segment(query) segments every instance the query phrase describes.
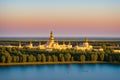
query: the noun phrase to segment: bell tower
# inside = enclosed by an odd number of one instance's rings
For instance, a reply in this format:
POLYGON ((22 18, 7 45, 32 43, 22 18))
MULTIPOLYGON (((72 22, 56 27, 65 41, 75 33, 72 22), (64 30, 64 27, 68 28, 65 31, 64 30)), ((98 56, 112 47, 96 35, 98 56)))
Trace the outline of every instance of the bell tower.
POLYGON ((85 43, 88 43, 88 37, 85 38, 85 43))
POLYGON ((50 33, 50 39, 49 37, 50 42, 54 42, 54 36, 52 30, 50 33))
POLYGON ((29 47, 32 48, 33 46, 32 41, 30 41, 29 47))
POLYGON ((84 46, 88 47, 89 45, 88 41, 88 37, 85 38, 84 46))
POLYGON ((21 48, 22 46, 21 47, 21 42, 19 40, 19 46, 17 47, 21 48))

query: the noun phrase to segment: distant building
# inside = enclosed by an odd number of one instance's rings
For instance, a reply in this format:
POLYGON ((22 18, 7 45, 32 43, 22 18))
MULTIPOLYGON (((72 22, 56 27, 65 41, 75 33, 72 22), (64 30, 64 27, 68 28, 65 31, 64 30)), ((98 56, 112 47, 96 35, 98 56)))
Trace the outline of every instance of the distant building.
POLYGON ((99 48, 94 48, 93 51, 103 51, 105 50, 101 47, 99 48))
POLYGON ((120 48, 114 48, 113 52, 118 53, 120 53, 120 48))
POLYGON ((44 45, 39 44, 39 48, 42 49, 50 50, 53 49, 61 49, 59 50, 64 49, 68 49, 72 48, 72 46, 69 41, 69 44, 67 46, 63 41, 63 44, 61 45, 57 42, 59 41, 54 41, 54 36, 52 31, 50 34, 50 37, 46 44, 42 44, 44 45))
POLYGON ((17 46, 7 45, 0 45, 0 47, 15 47, 17 46))
POLYGON ((74 48, 72 45, 70 42, 70 40, 68 44, 65 44, 64 40, 63 43, 64 44, 59 44, 57 40, 56 42, 54 39, 54 36, 52 30, 50 33, 50 37, 48 41, 44 44, 40 44, 42 43, 40 41, 38 46, 33 46, 32 42, 30 40, 30 44, 28 45, 22 46, 20 41, 18 46, 16 46, 8 45, 3 47, 16 47, 21 48, 25 47, 34 48, 44 49, 50 51, 54 49, 60 49, 58 50, 66 49, 70 49, 83 50, 92 50, 93 48, 93 46, 91 45, 89 45, 88 40, 88 38, 85 38, 85 40, 83 44, 82 45, 78 45, 78 43, 74 48))
POLYGON ((90 44, 89 46, 88 39, 86 36, 84 43, 82 45, 78 45, 78 43, 74 48, 74 49, 79 50, 92 50, 93 48, 92 44, 91 46, 90 44))
POLYGON ((17 47, 22 48, 21 42, 19 40, 19 46, 17 47))

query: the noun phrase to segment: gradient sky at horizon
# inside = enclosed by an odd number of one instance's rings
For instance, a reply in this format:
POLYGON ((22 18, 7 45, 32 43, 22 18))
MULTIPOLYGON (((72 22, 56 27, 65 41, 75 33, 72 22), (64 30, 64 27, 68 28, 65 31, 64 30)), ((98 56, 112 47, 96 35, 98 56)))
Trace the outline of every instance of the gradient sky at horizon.
POLYGON ((49 32, 52 30, 53 32, 54 30, 55 36, 68 37, 82 37, 86 36, 91 37, 120 37, 120 0, 0 0, 0 37, 44 37, 49 36, 49 32))

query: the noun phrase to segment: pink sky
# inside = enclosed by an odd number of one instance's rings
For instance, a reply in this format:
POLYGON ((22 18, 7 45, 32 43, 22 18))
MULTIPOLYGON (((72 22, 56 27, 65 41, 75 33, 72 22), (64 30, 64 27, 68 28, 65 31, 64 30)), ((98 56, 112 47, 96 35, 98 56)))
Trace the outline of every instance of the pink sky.
MULTIPOLYGON (((112 37, 120 37, 119 35, 120 33, 120 5, 119 7, 120 1, 116 0, 110 0, 112 2, 107 2, 108 0, 99 0, 95 2, 95 0, 91 0, 89 3, 81 0, 80 1, 76 0, 70 0, 70 2, 67 2, 63 0, 60 2, 55 2, 55 0, 52 0, 52 2, 45 2, 43 1, 35 2, 32 0, 34 3, 30 2, 26 2, 29 0, 24 0, 26 1, 24 4, 15 0, 16 2, 12 2, 5 0, 7 1, 3 1, 0 3, 2 7, 0 7, 0 13, 1 11, 0 18, 0 36, 3 37, 7 37, 5 36, 12 37, 44 37, 49 36, 49 32, 52 30, 54 31, 56 36, 61 36, 66 37, 64 36, 73 37, 89 36, 96 37, 107 37, 105 36, 112 37)), ((49 0, 45 0, 47 1, 49 0)))

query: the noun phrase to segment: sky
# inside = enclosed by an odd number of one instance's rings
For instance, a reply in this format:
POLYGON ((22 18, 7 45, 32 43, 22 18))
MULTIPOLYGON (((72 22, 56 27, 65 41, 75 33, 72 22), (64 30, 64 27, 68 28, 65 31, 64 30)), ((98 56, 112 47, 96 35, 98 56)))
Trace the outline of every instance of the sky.
POLYGON ((45 37, 49 36, 50 31, 53 31, 55 36, 58 37, 86 37, 84 36, 91 37, 120 37, 120 0, 0 0, 0 37, 45 37))

